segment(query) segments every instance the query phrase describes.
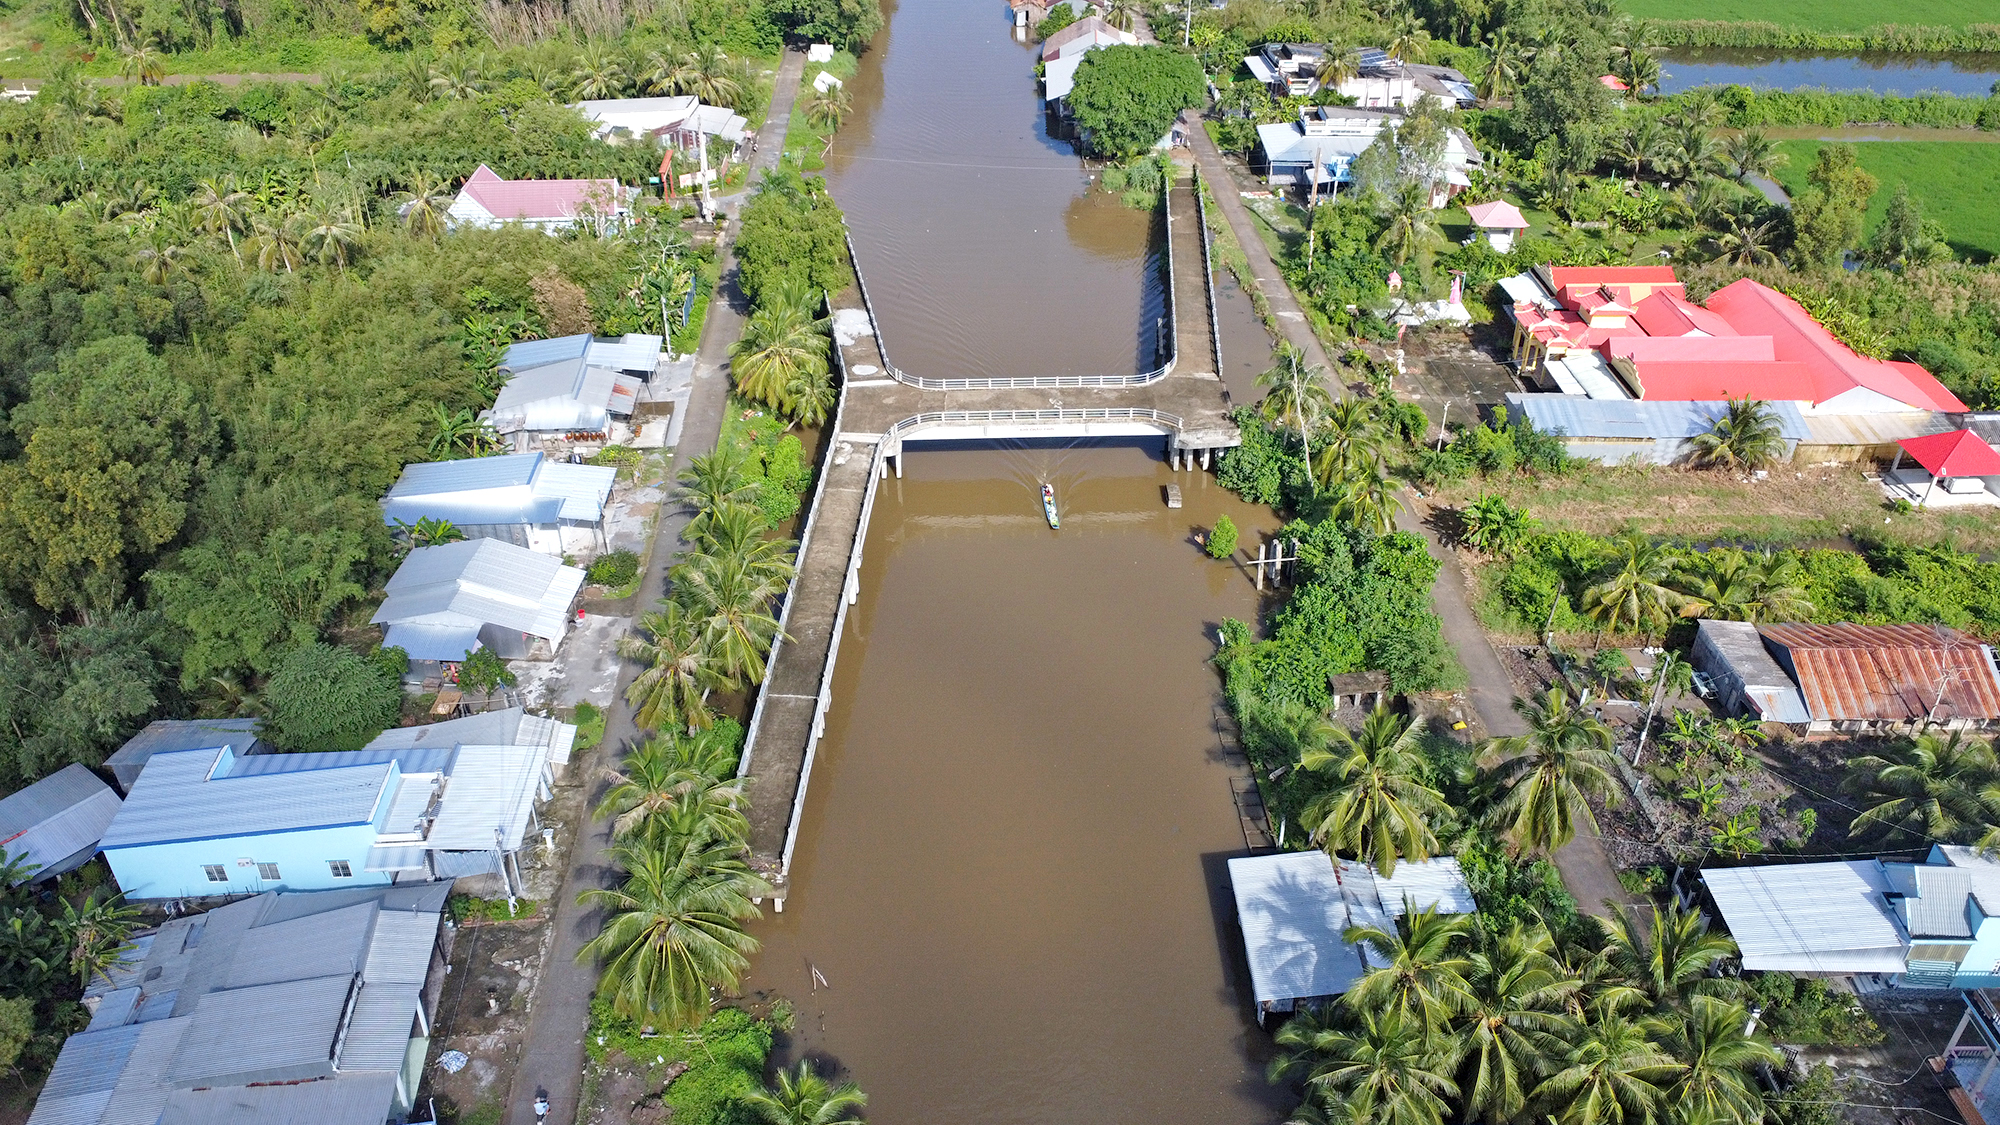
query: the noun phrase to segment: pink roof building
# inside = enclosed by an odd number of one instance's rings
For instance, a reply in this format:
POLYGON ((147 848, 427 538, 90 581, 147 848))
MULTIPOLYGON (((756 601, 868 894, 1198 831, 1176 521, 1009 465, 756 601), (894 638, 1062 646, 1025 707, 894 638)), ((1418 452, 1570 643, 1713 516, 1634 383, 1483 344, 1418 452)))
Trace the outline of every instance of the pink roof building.
POLYGON ((487 228, 516 223, 547 230, 565 229, 589 218, 617 219, 629 214, 629 190, 613 180, 570 179, 505 181, 483 163, 465 184, 447 214, 455 223, 487 228))
POLYGON ((1466 210, 1477 230, 1473 237, 1483 234, 1495 250, 1504 253, 1510 251, 1516 232, 1525 230, 1529 225, 1517 207, 1501 199, 1489 202, 1467 206, 1466 210))
POLYGON ((1795 402, 1811 413, 1836 415, 1965 411, 1963 403, 1917 363, 1881 361, 1856 354, 1818 323, 1796 301, 1749 278, 1741 279, 1713 294, 1704 307, 1688 300, 1671 267, 1548 268, 1506 282, 1516 326, 1514 354, 1526 372, 1539 366, 1560 389, 1593 397, 1678 401, 1715 401, 1740 398, 1795 402))

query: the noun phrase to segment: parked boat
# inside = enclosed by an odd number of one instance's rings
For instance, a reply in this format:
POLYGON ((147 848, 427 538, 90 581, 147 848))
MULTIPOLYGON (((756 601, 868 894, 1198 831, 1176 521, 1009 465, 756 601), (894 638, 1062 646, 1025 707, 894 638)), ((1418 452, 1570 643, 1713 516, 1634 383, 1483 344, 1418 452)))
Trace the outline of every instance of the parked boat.
POLYGON ((1059 530, 1060 522, 1054 490, 1050 484, 1043 482, 1042 487, 1042 499, 1046 518, 1051 529, 1059 530))

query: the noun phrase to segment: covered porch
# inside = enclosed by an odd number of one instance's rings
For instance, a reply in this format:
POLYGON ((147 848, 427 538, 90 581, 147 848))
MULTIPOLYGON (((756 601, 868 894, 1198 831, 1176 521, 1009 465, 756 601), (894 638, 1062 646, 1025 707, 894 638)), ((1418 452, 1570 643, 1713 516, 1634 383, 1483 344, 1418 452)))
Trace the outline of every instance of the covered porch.
POLYGON ((1967 428, 1954 431, 1901 440, 1893 465, 1883 474, 1882 485, 1886 499, 1907 501, 1921 508, 1988 506, 2000 507, 2000 453, 1967 428))

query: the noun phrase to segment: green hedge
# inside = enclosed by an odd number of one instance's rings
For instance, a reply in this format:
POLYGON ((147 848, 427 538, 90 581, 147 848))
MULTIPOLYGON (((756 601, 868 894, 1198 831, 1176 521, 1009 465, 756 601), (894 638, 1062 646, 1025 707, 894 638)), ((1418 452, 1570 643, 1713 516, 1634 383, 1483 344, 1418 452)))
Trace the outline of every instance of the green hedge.
POLYGON ((1716 47, 1759 48, 1846 53, 1867 52, 2000 52, 2000 24, 1973 24, 1964 28, 1877 26, 1858 33, 1826 33, 1761 21, 1724 21, 1690 20, 1657 22, 1650 25, 1656 44, 1668 47, 1716 47))
MULTIPOLYGON (((1732 85, 1719 91, 1719 100, 1728 112, 1727 124, 1736 128, 1768 126, 1840 126, 1852 124, 1888 124, 1910 127, 2000 129, 2000 97, 1965 97, 1940 94, 1921 94, 1914 96, 1887 96, 1864 91, 1839 93, 1808 89, 1775 91, 1732 85)), ((1679 95, 1662 100, 1669 107, 1677 106, 1684 96, 1679 95)))

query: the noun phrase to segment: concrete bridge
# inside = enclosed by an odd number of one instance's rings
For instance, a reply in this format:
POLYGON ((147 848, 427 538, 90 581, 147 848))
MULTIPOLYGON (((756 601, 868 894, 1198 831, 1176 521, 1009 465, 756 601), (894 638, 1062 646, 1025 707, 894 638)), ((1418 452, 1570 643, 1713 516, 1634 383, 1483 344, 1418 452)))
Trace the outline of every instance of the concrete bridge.
POLYGON ((900 475, 906 447, 924 442, 1037 438, 1155 438, 1177 469, 1199 471, 1220 450, 1240 443, 1221 369, 1207 219, 1189 168, 1179 167, 1166 197, 1169 350, 1161 366, 1135 375, 938 379, 904 373, 889 362, 864 282, 834 301, 837 322, 859 321, 842 307, 865 312, 869 332, 835 344, 843 385, 827 453, 801 538, 797 571, 781 614, 782 630, 751 720, 740 772, 751 779, 751 843, 756 865, 775 886, 776 906, 782 910, 813 761, 831 699, 831 685, 847 611, 859 596, 859 573, 877 482, 892 471, 900 475))

